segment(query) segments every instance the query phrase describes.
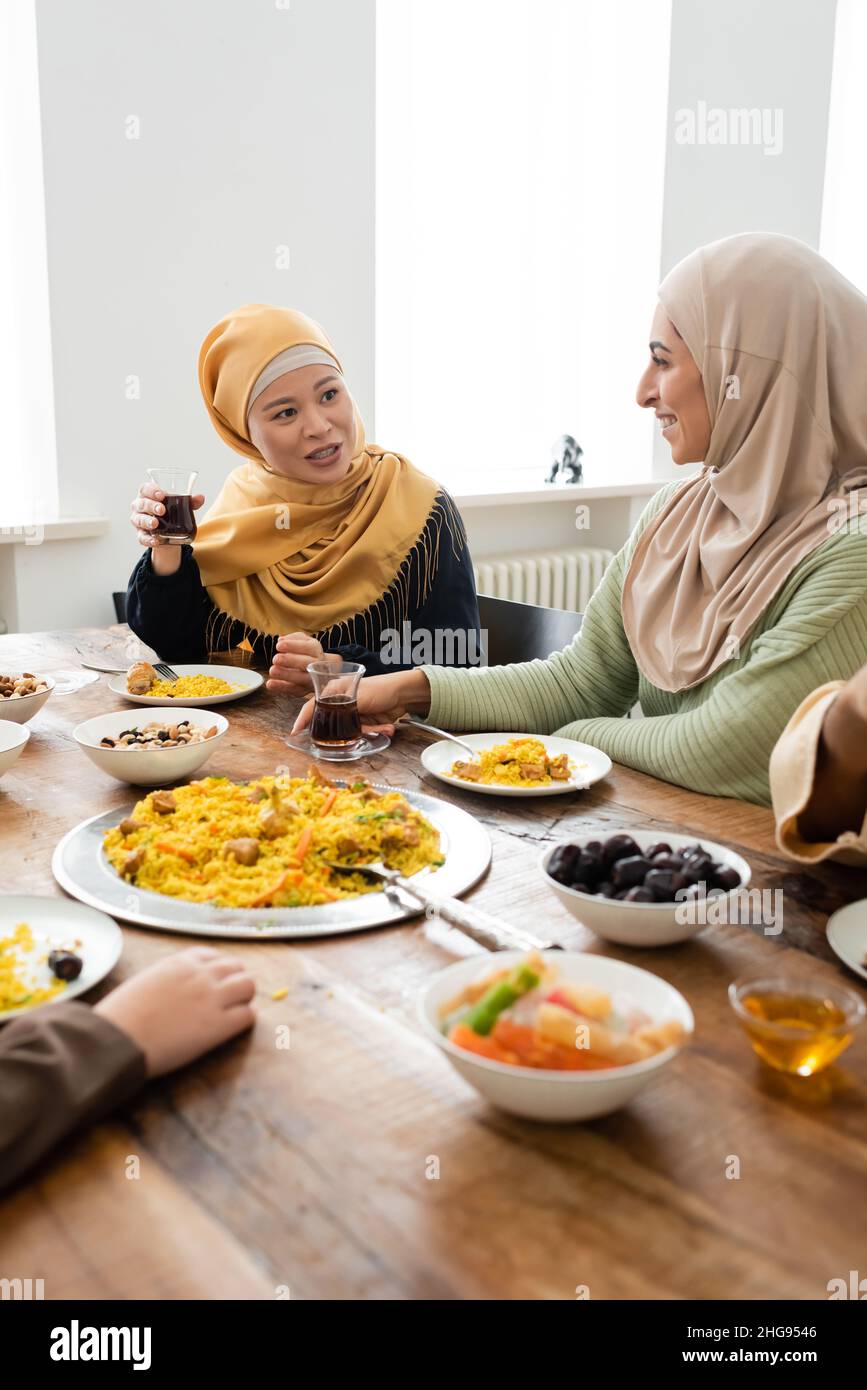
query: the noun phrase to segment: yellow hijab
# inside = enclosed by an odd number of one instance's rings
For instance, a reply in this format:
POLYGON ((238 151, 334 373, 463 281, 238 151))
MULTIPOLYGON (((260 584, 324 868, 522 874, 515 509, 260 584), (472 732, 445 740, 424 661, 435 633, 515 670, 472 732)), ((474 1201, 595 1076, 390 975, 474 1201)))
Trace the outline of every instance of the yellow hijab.
MULTIPOLYGON (((232 472, 199 527, 193 549, 204 584, 226 627, 233 618, 245 624, 245 639, 302 630, 316 635, 361 614, 369 637, 375 640, 374 614, 385 625, 397 627, 407 616, 409 562, 416 547, 421 547, 422 600, 435 572, 438 546, 430 543, 426 524, 439 489, 437 482, 416 470, 405 457, 366 444, 363 424, 356 408, 356 442, 345 477, 329 485, 296 481, 271 472, 249 437, 246 423, 250 392, 264 368, 283 351, 298 345, 315 345, 339 360, 320 326, 298 311, 251 303, 226 316, 207 334, 199 354, 199 382, 210 417, 221 438, 249 460, 232 472)), ((220 630, 212 625, 208 635, 209 649, 220 649, 220 630)))

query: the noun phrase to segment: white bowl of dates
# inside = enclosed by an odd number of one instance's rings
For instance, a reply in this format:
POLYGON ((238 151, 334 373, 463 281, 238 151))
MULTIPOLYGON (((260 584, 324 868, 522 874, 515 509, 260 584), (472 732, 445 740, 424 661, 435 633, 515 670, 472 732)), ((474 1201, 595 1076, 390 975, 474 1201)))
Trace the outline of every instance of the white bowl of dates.
POLYGON ((703 930, 708 923, 726 920, 724 904, 715 902, 711 911, 707 899, 731 899, 750 883, 751 868, 739 854, 715 842, 686 835, 644 830, 576 841, 565 841, 545 850, 539 864, 547 882, 570 912, 587 927, 608 941, 631 946, 661 946, 683 941, 703 930))
POLYGON ((206 762, 229 727, 228 720, 213 712, 188 709, 152 707, 147 709, 145 718, 137 718, 128 710, 92 718, 75 727, 73 736, 86 755, 101 769, 119 781, 137 785, 156 786, 174 783, 190 776, 206 762))

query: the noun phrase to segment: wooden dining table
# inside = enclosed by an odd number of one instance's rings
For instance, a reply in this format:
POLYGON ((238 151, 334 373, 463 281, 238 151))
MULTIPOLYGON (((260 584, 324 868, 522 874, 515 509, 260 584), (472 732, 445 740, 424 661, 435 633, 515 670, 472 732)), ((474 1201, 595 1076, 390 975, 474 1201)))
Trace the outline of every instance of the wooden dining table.
MULTIPOLYGON (((525 1121, 493 1108, 458 1076, 415 1021, 417 992, 455 958, 420 917, 348 935, 298 940, 220 940, 219 949, 241 959, 257 981, 257 1021, 252 1031, 178 1072, 151 1082, 116 1115, 69 1138, 0 1201, 0 1276, 43 1279, 46 1299, 826 1299, 829 1280, 867 1272, 867 1026, 833 1068, 807 1080, 776 1073, 757 1059, 731 1011, 726 989, 735 977, 764 971, 864 987, 833 955, 824 935, 828 913, 867 894, 867 873, 833 863, 805 869, 779 853, 769 809, 688 791, 618 765, 590 790, 547 798, 483 796, 432 780, 419 761, 430 734, 403 726, 387 752, 353 765, 372 779, 461 806, 486 828, 492 841, 492 866, 466 899, 507 923, 529 927, 575 949, 631 962, 664 978, 685 995, 697 1020, 693 1039, 626 1108, 591 1122, 556 1125, 525 1121), (761 922, 709 926, 685 944, 644 950, 609 945, 574 920, 543 881, 537 862, 544 847, 569 836, 597 837, 638 828, 708 837, 733 848, 750 862, 756 888, 782 891, 783 929, 769 933, 761 922), (275 1043, 288 1024, 291 1046, 275 1043)), ((118 627, 0 637, 0 669, 91 680, 75 689, 55 692, 31 723, 29 745, 0 783, 0 890, 63 898, 51 874, 52 851, 69 828, 98 813, 130 806, 141 793, 96 769, 71 737, 81 720, 131 706, 81 669, 82 653, 123 649, 126 628, 118 627)), ((263 691, 222 708, 231 726, 203 773, 250 779, 284 766, 303 776, 310 761, 285 743, 300 702, 263 691)), ((199 939, 122 923, 124 953, 89 1003, 133 973, 199 939)))

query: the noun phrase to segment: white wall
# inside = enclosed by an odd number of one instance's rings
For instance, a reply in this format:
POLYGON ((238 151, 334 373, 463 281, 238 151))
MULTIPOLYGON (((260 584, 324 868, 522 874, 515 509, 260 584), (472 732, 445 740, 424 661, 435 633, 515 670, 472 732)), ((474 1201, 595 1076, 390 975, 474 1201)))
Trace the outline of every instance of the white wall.
POLYGON ((225 311, 247 300, 295 305, 323 322, 341 356, 363 415, 373 418, 374 0, 265 0, 38 0, 38 33, 61 510, 62 515, 108 515, 113 526, 103 538, 14 547, 14 585, 8 558, 0 569, 0 611, 20 630, 113 622, 110 592, 124 587, 139 552, 125 517, 146 467, 171 461, 199 469, 201 489, 213 498, 225 474, 240 460, 219 441, 208 422, 196 382, 196 355, 202 336, 225 311), (126 379, 140 377, 141 399, 127 399, 126 379), (276 268, 277 247, 290 247, 290 269, 276 268), (140 120, 140 139, 126 139, 130 116, 140 120))

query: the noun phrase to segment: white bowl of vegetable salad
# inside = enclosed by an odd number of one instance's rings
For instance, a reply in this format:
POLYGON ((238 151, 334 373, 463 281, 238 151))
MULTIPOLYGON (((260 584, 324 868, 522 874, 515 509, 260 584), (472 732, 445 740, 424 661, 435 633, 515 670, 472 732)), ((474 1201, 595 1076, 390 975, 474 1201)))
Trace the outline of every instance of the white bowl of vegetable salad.
POLYGON ((418 1010, 423 1030, 435 1041, 461 1076, 492 1104, 522 1117, 551 1122, 580 1121, 607 1114, 628 1103, 673 1059, 694 1030, 693 1014, 682 994, 656 975, 618 960, 590 954, 554 950, 529 954, 516 950, 459 960, 436 976, 419 995, 418 1010))

